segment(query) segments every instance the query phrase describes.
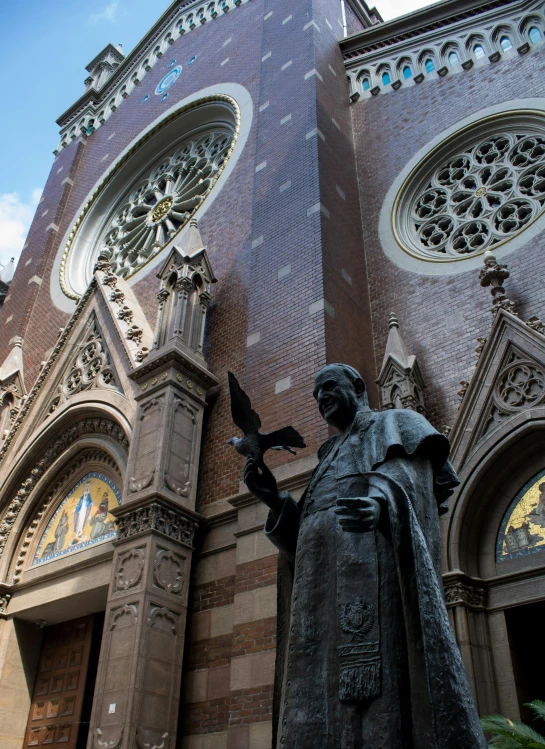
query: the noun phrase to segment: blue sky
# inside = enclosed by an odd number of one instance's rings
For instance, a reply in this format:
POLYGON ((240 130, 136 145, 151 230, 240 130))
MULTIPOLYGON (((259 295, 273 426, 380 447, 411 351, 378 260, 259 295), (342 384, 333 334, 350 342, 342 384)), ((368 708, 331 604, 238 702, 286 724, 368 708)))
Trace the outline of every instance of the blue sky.
MULTIPOLYGON (((125 53, 129 52, 170 4, 171 0, 101 0, 85 3, 74 0, 0 0, 0 42, 4 63, 0 68, 0 85, 4 98, 0 122, 0 264, 6 264, 11 256, 18 258, 54 157, 52 153, 58 142, 58 128, 54 121, 84 92, 85 66, 110 42, 116 45, 121 41, 125 53)), ((426 0, 376 0, 376 4, 386 20, 427 4, 426 0)))

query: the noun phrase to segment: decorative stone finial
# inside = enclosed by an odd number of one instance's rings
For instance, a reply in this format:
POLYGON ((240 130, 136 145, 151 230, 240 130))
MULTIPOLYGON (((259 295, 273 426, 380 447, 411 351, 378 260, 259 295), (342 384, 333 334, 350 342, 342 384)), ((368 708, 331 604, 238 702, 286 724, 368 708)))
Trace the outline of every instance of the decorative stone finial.
POLYGON ((100 252, 97 259, 96 263, 94 267, 94 272, 101 271, 107 273, 111 272, 110 260, 112 256, 112 252, 110 248, 104 247, 100 252))
POLYGON ((390 314, 389 321, 389 329, 391 329, 394 327, 399 328, 399 322, 395 314, 396 313, 391 312, 390 314))
POLYGON ((499 264, 491 251, 486 251, 483 258, 485 267, 480 272, 479 277, 481 286, 485 287, 490 286, 493 299, 491 311, 494 317, 501 308, 514 315, 515 304, 506 296, 503 283, 510 275, 506 265, 499 264))

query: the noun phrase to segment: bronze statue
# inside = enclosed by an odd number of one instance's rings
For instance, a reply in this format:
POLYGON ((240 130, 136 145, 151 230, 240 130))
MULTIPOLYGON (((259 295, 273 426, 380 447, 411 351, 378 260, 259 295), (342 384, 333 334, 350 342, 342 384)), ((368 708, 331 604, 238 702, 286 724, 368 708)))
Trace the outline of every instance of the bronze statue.
POLYGON ((340 432, 320 447, 319 463, 300 502, 279 490, 273 475, 263 462, 248 458, 243 477, 250 491, 270 508, 264 532, 280 550, 277 658, 275 690, 275 749, 485 749, 486 743, 445 607, 441 581, 439 516, 458 481, 448 460, 449 442, 417 412, 405 410, 372 411, 369 407, 364 382, 356 370, 346 365, 335 364, 324 367, 315 378, 314 396, 323 419, 340 432))

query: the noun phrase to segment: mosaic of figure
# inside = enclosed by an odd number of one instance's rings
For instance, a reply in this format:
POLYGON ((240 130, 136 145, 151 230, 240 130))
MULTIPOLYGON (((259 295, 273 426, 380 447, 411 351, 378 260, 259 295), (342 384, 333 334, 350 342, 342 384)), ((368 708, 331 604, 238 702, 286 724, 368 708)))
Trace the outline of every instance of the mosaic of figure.
POLYGON ((496 556, 498 562, 536 552, 545 549, 545 471, 542 471, 524 486, 511 503, 502 521, 496 547, 496 556))
POLYGON ((461 658, 445 607, 441 577, 439 513, 458 481, 448 460, 449 444, 418 412, 405 410, 372 411, 368 405, 365 384, 357 371, 347 365, 329 365, 318 372, 313 392, 323 419, 340 432, 321 446, 318 465, 300 502, 278 489, 275 478, 263 462, 248 458, 244 474, 247 487, 270 509, 264 532, 280 550, 277 660, 275 690, 276 749, 484 749, 486 745, 461 658))
POLYGON ((93 544, 107 540, 115 536, 114 519, 108 509, 121 503, 121 497, 118 487, 106 476, 97 472, 91 472, 76 484, 61 502, 42 535, 34 559, 35 565, 87 547, 93 544))

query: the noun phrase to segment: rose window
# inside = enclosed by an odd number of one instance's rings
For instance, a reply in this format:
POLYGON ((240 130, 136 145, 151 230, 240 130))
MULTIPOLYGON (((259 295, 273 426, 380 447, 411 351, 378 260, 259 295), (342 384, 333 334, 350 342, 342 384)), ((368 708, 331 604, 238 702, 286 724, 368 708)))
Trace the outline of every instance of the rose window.
MULTIPOLYGON (((63 295, 75 301, 82 296, 92 280, 97 256, 107 249, 114 273, 134 283, 167 256, 178 235, 195 215, 199 218, 210 206, 226 181, 230 170, 240 155, 242 144, 238 143, 241 125, 240 108, 231 96, 218 93, 195 100, 166 115, 114 161, 86 198, 73 225, 69 230, 55 262, 58 269, 57 279, 63 295)), ((57 294, 56 279, 51 284, 58 305, 64 304, 57 294)))
POLYGON ((146 177, 128 191, 113 212, 103 232, 99 247, 110 249, 112 270, 119 275, 127 278, 164 246, 186 223, 203 200, 223 164, 232 142, 232 133, 226 130, 217 130, 207 132, 189 140, 171 154, 162 157, 160 163, 154 166, 146 177))
POLYGON ((433 151, 433 162, 427 159, 412 172, 396 201, 394 224, 398 241, 411 253, 429 260, 453 260, 475 255, 509 240, 522 231, 545 210, 545 127, 542 133, 515 127, 483 136, 482 127, 480 136, 460 147, 460 138, 448 140, 444 147, 433 151))

